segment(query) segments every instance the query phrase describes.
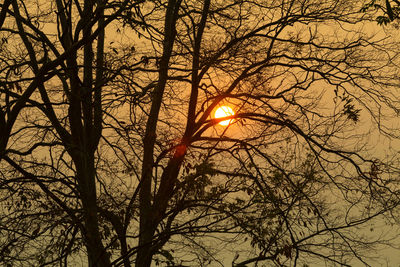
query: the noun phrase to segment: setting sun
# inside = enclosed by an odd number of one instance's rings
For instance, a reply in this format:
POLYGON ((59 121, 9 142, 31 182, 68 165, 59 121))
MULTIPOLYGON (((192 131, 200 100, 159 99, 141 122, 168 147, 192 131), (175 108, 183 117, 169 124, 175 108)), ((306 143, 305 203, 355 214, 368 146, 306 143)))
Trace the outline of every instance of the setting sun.
MULTIPOLYGON (((214 116, 216 119, 225 117, 234 115, 235 114, 231 107, 227 106, 221 106, 215 111, 215 115, 214 116)), ((229 125, 233 120, 231 118, 230 120, 226 120, 219 122, 220 125, 225 126, 229 125)))

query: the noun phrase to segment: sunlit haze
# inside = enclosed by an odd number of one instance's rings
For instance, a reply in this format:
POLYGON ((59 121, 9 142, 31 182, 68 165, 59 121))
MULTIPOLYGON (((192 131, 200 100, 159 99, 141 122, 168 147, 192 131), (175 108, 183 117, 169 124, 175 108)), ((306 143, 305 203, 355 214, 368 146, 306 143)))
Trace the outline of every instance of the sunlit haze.
MULTIPOLYGON (((235 114, 232 108, 228 106, 221 106, 215 111, 215 115, 214 116, 216 119, 225 117, 234 115, 235 114)), ((232 119, 230 120, 226 120, 219 122, 220 125, 225 126, 229 125, 233 120, 232 119)))

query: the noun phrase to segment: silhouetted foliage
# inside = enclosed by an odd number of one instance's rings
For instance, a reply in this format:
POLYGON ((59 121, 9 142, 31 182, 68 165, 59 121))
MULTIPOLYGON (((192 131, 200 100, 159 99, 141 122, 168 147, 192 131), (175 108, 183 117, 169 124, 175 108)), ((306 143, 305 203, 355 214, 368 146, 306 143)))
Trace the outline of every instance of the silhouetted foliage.
POLYGON ((379 14, 376 18, 376 22, 377 21, 379 25, 386 25, 391 22, 395 20, 399 19, 400 11, 400 1, 396 0, 390 0, 380 1, 372 0, 366 4, 362 7, 361 11, 365 12, 370 9, 374 9, 384 13, 383 14, 379 14))
MULTIPOLYGON (((399 202, 399 165, 397 152, 382 146, 382 153, 371 140, 376 137, 396 143, 400 134, 392 119, 399 115, 400 103, 398 58, 399 47, 395 40, 381 37, 365 29, 372 27, 370 10, 357 1, 322 0, 212 0, 137 0, 48 0, 5 0, 0 7, 0 262, 6 266, 63 266, 80 264, 91 266, 207 266, 243 266, 263 262, 276 266, 297 266, 323 262, 348 266, 356 263, 374 264, 373 251, 385 244, 396 245, 370 226, 374 223, 394 223, 399 202), (214 119, 213 112, 221 105, 230 105, 235 112, 229 126, 218 125, 223 119, 214 119)), ((397 9, 390 4, 385 10, 389 19, 397 15, 397 9)))

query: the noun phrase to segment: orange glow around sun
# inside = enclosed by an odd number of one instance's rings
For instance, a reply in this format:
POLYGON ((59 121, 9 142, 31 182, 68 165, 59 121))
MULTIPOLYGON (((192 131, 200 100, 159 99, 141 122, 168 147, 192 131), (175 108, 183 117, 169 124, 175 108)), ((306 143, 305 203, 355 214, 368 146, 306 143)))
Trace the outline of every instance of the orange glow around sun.
MULTIPOLYGON (((214 116, 216 119, 234 115, 235 114, 232 108, 228 106, 220 106, 215 112, 214 116)), ((233 122, 233 119, 228 119, 230 120, 226 120, 219 122, 220 125, 225 126, 226 126, 233 122)))

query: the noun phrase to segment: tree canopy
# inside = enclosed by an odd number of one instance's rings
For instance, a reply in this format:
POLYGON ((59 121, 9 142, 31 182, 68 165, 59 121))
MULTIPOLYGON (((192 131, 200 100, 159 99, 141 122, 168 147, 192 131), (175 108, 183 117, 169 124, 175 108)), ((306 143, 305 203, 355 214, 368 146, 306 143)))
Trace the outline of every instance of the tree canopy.
POLYGON ((84 266, 251 266, 259 264, 274 266, 310 266, 323 263, 350 266, 357 263, 368 266, 385 259, 373 251, 385 245, 395 246, 397 241, 390 232, 397 224, 399 199, 399 124, 400 104, 398 39, 381 32, 372 21, 376 13, 358 1, 322 0, 167 0, 47 0, 5 0, 0 6, 0 260, 6 266, 63 266, 80 264, 84 266), (221 106, 227 106, 234 110, 222 118, 215 118, 214 112, 221 106))
POLYGON ((399 19, 400 11, 400 1, 396 0, 390 1, 391 0, 379 1, 373 0, 368 2, 363 6, 361 10, 365 12, 366 11, 373 8, 379 12, 376 18, 376 22, 377 21, 379 25, 386 25, 389 23, 399 19))

